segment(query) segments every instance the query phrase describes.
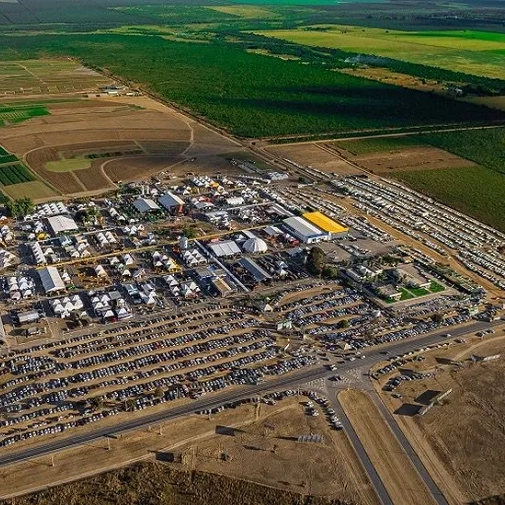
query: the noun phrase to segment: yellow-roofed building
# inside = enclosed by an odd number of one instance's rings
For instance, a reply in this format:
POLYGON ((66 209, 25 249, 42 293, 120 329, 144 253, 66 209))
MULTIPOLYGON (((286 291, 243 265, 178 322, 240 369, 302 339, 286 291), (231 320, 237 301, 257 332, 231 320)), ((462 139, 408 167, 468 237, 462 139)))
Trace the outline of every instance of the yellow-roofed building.
POLYGON ((320 212, 311 212, 303 214, 303 218, 305 219, 325 232, 329 234, 329 239, 341 238, 346 237, 349 231, 349 228, 339 223, 331 218, 320 212))

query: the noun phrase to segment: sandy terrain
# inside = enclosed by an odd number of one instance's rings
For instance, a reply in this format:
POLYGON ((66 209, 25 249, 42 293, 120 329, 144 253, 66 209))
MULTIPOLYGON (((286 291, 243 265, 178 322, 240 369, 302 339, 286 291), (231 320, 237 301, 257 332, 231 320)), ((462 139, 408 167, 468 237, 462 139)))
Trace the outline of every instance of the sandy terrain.
POLYGON ((267 151, 277 156, 289 159, 301 165, 309 166, 328 173, 336 173, 339 175, 349 175, 361 173, 360 171, 354 168, 347 163, 331 153, 323 149, 316 144, 301 144, 299 145, 283 145, 268 147, 267 151))
MULTIPOLYGON (((23 158, 29 167, 54 190, 62 195, 79 194, 114 188, 113 180, 136 180, 147 177, 167 168, 186 157, 207 157, 237 150, 237 144, 171 109, 147 97, 120 97, 103 99, 84 99, 80 101, 51 104, 47 106, 52 114, 2 129, 2 144, 5 148, 23 158), (126 151, 131 150, 144 150, 146 154, 133 157, 127 154, 94 160, 90 169, 53 172, 46 169, 45 163, 88 153, 126 151)), ((34 186, 31 196, 36 199, 47 197, 47 191, 37 191, 34 186)))
POLYGON ((339 399, 356 432, 387 490, 394 504, 400 505, 409 504, 427 505, 436 503, 432 497, 418 473, 391 430, 373 402, 366 393, 356 390, 348 390, 339 393, 339 399))
POLYGON ((378 173, 397 171, 428 170, 474 167, 476 164, 470 161, 438 148, 432 147, 415 147, 384 153, 385 152, 358 156, 347 156, 354 162, 371 172, 378 173))
MULTIPOLYGON (((216 437, 185 449, 185 454, 194 455, 191 449, 195 449, 197 461, 194 466, 197 470, 218 473, 280 488, 285 490, 343 499, 364 504, 375 503, 376 498, 367 481, 366 475, 356 459, 345 433, 330 430, 324 416, 314 417, 304 414, 303 407, 294 400, 280 403, 289 405, 282 411, 269 415, 266 419, 253 424, 231 436, 216 437), (324 444, 302 444, 295 441, 300 434, 318 433, 324 436, 324 444), (222 462, 215 456, 218 451, 224 451, 231 460, 222 462), (310 450, 310 458, 306 457, 310 450)), ((262 410, 271 408, 261 404, 262 410)))
POLYGON ((180 157, 174 154, 173 156, 168 155, 148 155, 122 158, 103 162, 103 170, 112 181, 125 180, 143 180, 161 171, 169 170, 172 165, 181 161, 180 157))
POLYGON ((433 377, 420 381, 412 381, 401 384, 396 391, 404 396, 398 400, 387 394, 383 394, 386 405, 397 414, 395 418, 411 442, 437 483, 451 503, 466 503, 505 493, 505 476, 503 472, 505 439, 505 399, 502 393, 505 364, 503 358, 496 361, 472 363, 467 359, 471 353, 482 357, 503 353, 505 347, 505 336, 500 328, 494 336, 487 336, 482 340, 476 337, 466 339, 466 343, 453 344, 447 349, 438 349, 424 354, 426 358, 418 367, 425 371, 437 370, 433 377), (421 405, 429 391, 447 391, 451 387, 453 391, 442 404, 434 407, 423 416, 400 415, 407 412, 405 405, 421 405), (462 366, 451 364, 451 360, 462 361, 462 366))
POLYGON ((183 470, 199 470, 231 476, 296 492, 329 496, 354 503, 376 505, 375 495, 344 433, 330 430, 324 416, 314 418, 306 415, 296 399, 292 398, 270 406, 246 405, 214 415, 209 419, 205 416, 193 416, 163 425, 161 433, 158 426, 114 439, 105 440, 55 455, 53 467, 49 457, 11 466, 0 471, 2 482, 1 498, 9 496, 14 490, 24 492, 98 473, 142 459, 174 460, 173 468, 183 470), (323 434, 325 438, 324 444, 310 444, 310 458, 306 458, 309 445, 298 443, 290 438, 312 431, 323 434), (215 433, 218 426, 236 427, 235 436, 215 433), (223 461, 220 456, 226 452, 228 461, 223 461))

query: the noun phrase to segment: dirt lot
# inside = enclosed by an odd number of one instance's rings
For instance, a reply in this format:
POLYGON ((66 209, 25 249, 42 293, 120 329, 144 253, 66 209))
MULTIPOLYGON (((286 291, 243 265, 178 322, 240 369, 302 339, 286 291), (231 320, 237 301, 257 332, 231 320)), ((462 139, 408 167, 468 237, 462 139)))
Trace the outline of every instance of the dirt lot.
MULTIPOLYGON (((237 150, 236 143, 200 125, 170 108, 147 97, 126 97, 117 97, 84 99, 46 105, 51 115, 32 119, 24 123, 2 128, 1 146, 25 159, 26 163, 54 192, 63 196, 84 194, 112 188, 114 180, 138 180, 164 170, 187 157, 200 157, 205 158, 237 150), (143 150, 145 154, 133 157, 128 154, 95 159, 89 169, 50 172, 44 165, 48 162, 71 158, 87 152, 116 152, 130 147, 136 150, 143 150)), ((30 196, 36 200, 47 198, 48 190, 36 192, 36 188, 31 188, 30 196)))
MULTIPOLYGON (((331 431, 323 415, 316 418, 305 415, 297 399, 291 398, 270 406, 263 404, 259 407, 246 405, 214 415, 209 419, 205 416, 193 416, 163 425, 161 436, 158 426, 110 440, 110 450, 106 439, 74 450, 56 454, 53 468, 49 456, 0 470, 3 498, 14 492, 33 490, 91 475, 147 458, 173 462, 166 472, 195 470, 220 474, 283 489, 284 495, 288 492, 319 495, 366 505, 375 505, 377 501, 365 474, 354 454, 344 432, 331 431), (324 437, 324 444, 310 444, 310 459, 307 455, 308 445, 296 442, 293 437, 312 432, 321 433, 324 437), (226 462, 221 458, 226 453, 226 462)), ((50 502, 38 501, 28 503, 60 503, 54 499, 50 502)), ((277 503, 261 500, 256 503, 277 503)), ((60 491, 50 496, 59 496, 60 491)))
MULTIPOLYGON (((304 414, 302 406, 295 400, 281 402, 285 409, 236 432, 234 436, 216 437, 185 449, 185 454, 192 455, 191 449, 197 449, 195 468, 207 472, 214 472, 237 478, 245 478, 254 482, 296 492, 343 499, 364 504, 375 503, 376 498, 367 482, 367 477, 357 460, 344 432, 331 431, 324 416, 314 417, 304 414), (311 433, 324 434, 324 444, 302 444, 295 441, 299 435, 311 433), (223 451, 229 457, 229 461, 219 460, 217 456, 223 451), (310 459, 306 454, 310 449, 310 459)), ((261 405, 262 411, 272 408, 261 405)))
POLYGON ((427 505, 435 503, 427 488, 391 430, 373 402, 366 393, 356 390, 350 390, 339 393, 339 399, 356 432, 387 490, 393 502, 398 505, 409 504, 427 505))
POLYGON ((475 163, 438 148, 427 146, 422 146, 418 147, 411 147, 360 155, 356 155, 352 152, 336 148, 343 156, 368 171, 379 174, 388 173, 396 171, 433 170, 452 168, 459 168, 476 167, 475 163))
POLYGON ((50 59, 1 62, 0 67, 0 97, 15 98, 32 95, 50 95, 58 93, 70 93, 78 91, 94 90, 101 86, 112 84, 111 79, 103 76, 88 68, 82 66, 78 63, 67 58, 50 59))
POLYGON ((103 162, 103 170, 112 181, 125 180, 144 180, 161 171, 169 170, 171 166, 181 161, 179 157, 175 155, 151 155, 122 158, 103 162))
POLYGON ((350 175, 362 173, 330 152, 323 149, 316 144, 301 144, 299 145, 284 145, 268 147, 267 150, 273 154, 294 161, 300 165, 309 166, 328 173, 336 173, 339 175, 350 175))
POLYGON ((471 363, 468 357, 472 354, 483 357, 504 352, 505 343, 502 329, 497 329, 496 336, 488 336, 483 340, 476 337, 466 339, 466 343, 455 343, 446 349, 437 349, 424 354, 426 358, 417 368, 426 371, 436 370, 433 377, 418 381, 403 382, 395 391, 404 397, 398 400, 387 394, 383 395, 385 402, 396 415, 396 419, 423 461, 451 503, 466 503, 505 493, 505 476, 502 470, 505 463, 505 455, 502 449, 505 445, 505 399, 502 393, 505 364, 503 358, 495 361, 471 363), (451 389, 452 393, 441 404, 435 406, 423 416, 409 416, 406 406, 427 403, 429 395, 451 389), (461 365, 451 364, 451 360, 462 361, 461 365))

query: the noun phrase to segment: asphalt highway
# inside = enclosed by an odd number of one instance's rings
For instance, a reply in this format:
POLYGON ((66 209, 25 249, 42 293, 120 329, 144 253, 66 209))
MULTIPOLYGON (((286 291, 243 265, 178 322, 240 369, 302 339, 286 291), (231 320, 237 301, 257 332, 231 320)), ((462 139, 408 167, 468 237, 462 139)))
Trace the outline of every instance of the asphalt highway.
MULTIPOLYGON (((109 437, 146 427, 191 414, 196 411, 214 408, 223 404, 272 391, 286 389, 295 389, 310 381, 331 376, 336 374, 323 365, 319 365, 270 380, 262 384, 249 386, 242 386, 217 394, 212 394, 186 404, 148 415, 120 422, 116 426, 99 427, 94 430, 81 433, 76 429, 75 435, 63 438, 59 438, 27 448, 0 456, 0 467, 6 466, 86 444, 104 437, 109 437)), ((403 354, 418 348, 446 341, 444 334, 451 332, 451 340, 464 335, 474 333, 487 328, 495 326, 500 323, 475 322, 461 327, 441 330, 426 336, 421 336, 381 345, 367 348, 363 350, 366 357, 352 362, 348 361, 338 366, 338 372, 345 372, 355 368, 369 368, 386 358, 382 353, 385 349, 392 355, 403 354)), ((370 476, 375 472, 374 466, 366 465, 366 458, 363 462, 370 476)), ((384 503, 388 503, 386 494, 384 503)), ((441 495, 437 488, 438 494, 437 498, 441 495)))
POLYGON ((371 397, 379 409, 382 415, 392 430, 394 434, 413 464, 428 488, 433 497, 439 505, 448 505, 447 501, 434 481, 417 454, 412 447, 407 438, 396 422, 391 414, 377 395, 371 397))

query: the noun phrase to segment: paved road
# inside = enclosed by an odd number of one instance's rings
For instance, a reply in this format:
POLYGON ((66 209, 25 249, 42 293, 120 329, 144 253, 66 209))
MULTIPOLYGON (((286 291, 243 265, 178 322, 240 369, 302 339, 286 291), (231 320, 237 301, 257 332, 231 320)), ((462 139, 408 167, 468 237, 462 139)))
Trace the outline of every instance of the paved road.
POLYGON ((439 505, 448 505, 447 501, 434 481, 401 429, 399 427, 393 417, 379 397, 375 394, 370 396, 371 397, 395 435, 397 439, 400 443, 421 477, 424 481, 430 492, 439 505))
MULTIPOLYGON (((59 438, 28 448, 0 456, 0 467, 4 467, 9 465, 88 443, 104 437, 111 436, 167 421, 193 413, 198 410, 210 409, 229 402, 249 397, 270 391, 297 387, 309 381, 330 376, 336 374, 320 365, 280 377, 258 385, 235 388, 231 391, 211 395, 194 401, 190 403, 145 416, 121 422, 115 426, 99 427, 95 430, 82 433, 77 429, 76 434, 65 438, 59 438)), ((417 348, 443 341, 444 330, 429 335, 404 340, 372 348, 366 349, 366 358, 355 362, 349 362, 339 365, 339 372, 345 372, 359 366, 368 368, 385 358, 380 352, 386 349, 393 355, 402 354, 417 348)), ((451 329, 452 338, 472 333, 501 323, 475 322, 457 329, 451 329)), ((368 465, 367 470, 371 476, 375 470, 368 465)))
POLYGON ((368 455, 361 441, 344 411, 335 393, 330 398, 331 403, 345 430, 363 467, 367 473, 372 484, 382 504, 383 505, 393 505, 393 501, 391 499, 389 494, 368 455))

